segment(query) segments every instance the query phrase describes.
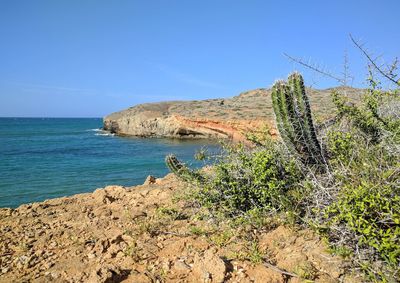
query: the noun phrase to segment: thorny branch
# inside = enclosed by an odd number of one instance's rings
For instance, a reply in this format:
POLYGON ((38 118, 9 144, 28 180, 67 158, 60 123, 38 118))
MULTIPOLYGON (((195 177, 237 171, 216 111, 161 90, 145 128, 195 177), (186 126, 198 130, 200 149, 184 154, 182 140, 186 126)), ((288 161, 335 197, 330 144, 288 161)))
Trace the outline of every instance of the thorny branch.
POLYGON ((344 85, 346 85, 346 79, 340 78, 338 76, 334 75, 333 74, 323 70, 317 66, 314 65, 306 62, 302 59, 300 58, 296 58, 291 56, 286 53, 283 53, 284 55, 292 61, 310 69, 325 76, 333 79, 344 85))
POLYGON ((390 68, 389 73, 385 72, 376 64, 376 60, 372 59, 371 55, 369 54, 362 44, 355 40, 351 34, 349 34, 350 38, 353 43, 365 56, 372 65, 381 75, 385 77, 390 81, 399 86, 400 86, 400 80, 396 81, 395 79, 396 75, 393 74, 393 70, 396 68, 397 58, 396 58, 395 62, 390 68))

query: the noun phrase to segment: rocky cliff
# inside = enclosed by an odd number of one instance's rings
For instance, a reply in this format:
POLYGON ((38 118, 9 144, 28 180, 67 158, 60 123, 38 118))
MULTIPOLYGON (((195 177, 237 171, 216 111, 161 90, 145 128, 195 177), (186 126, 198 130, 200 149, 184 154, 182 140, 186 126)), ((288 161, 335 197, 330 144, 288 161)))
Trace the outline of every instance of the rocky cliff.
MULTIPOLYGON (((244 140, 244 133, 258 130, 265 126, 270 128, 270 134, 274 136, 273 112, 269 89, 258 89, 245 92, 235 97, 224 99, 212 99, 197 101, 177 101, 141 104, 104 117, 104 129, 120 135, 128 135, 146 137, 196 138, 220 138, 236 140, 244 140)), ((312 107, 317 119, 323 119, 332 115, 334 109, 329 95, 334 89, 317 90, 307 89, 311 102, 312 107)), ((362 90, 350 88, 336 88, 352 97, 359 95, 362 90)))

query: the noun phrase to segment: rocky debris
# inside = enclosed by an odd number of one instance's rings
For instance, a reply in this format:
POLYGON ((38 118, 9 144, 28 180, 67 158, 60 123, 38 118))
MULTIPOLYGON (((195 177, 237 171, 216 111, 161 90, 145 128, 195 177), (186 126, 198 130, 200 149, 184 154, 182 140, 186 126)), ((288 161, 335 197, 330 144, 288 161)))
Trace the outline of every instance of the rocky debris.
POLYGON ((107 283, 120 282, 124 279, 129 275, 129 272, 121 270, 118 266, 112 265, 98 265, 92 273, 87 282, 94 283, 107 283))
MULTIPOLYGON (((209 237, 192 235, 191 228, 198 225, 211 225, 206 221, 175 217, 170 212, 174 212, 173 206, 189 216, 191 208, 184 202, 172 202, 173 195, 188 189, 174 175, 170 174, 154 183, 133 187, 109 186, 91 193, 49 200, 39 203, 23 205, 16 209, 0 209, 0 282, 188 282, 299 282, 297 278, 287 278, 275 270, 260 264, 253 264, 246 260, 229 260, 235 250, 227 247, 216 249, 209 237)), ((334 282, 343 277, 344 263, 338 258, 326 253, 323 243, 310 231, 296 232, 282 226, 258 235, 260 248, 268 251, 272 261, 278 268, 292 272, 300 271, 311 272, 317 282, 334 282)))
POLYGON ((143 185, 148 185, 156 183, 156 178, 153 176, 149 175, 146 179, 143 185))

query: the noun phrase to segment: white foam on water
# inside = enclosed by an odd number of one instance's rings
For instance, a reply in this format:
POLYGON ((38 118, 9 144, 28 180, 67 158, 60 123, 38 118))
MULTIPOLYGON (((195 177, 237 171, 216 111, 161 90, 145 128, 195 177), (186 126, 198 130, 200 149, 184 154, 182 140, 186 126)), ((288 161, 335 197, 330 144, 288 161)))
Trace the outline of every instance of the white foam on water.
POLYGON ((100 128, 95 128, 93 129, 89 129, 85 131, 90 131, 99 132, 104 131, 100 128))
POLYGON ((94 135, 99 136, 115 136, 115 134, 114 133, 110 133, 105 132, 101 133, 97 133, 94 135))

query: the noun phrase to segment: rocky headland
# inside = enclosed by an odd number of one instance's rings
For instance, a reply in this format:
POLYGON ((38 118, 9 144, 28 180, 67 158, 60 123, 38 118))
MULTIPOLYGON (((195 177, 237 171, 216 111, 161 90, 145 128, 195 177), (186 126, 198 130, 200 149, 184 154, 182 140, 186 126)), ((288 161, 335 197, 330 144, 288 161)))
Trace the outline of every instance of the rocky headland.
MULTIPOLYGON (((276 135, 270 89, 255 89, 230 98, 189 101, 176 101, 140 104, 104 117, 104 129, 119 135, 146 137, 188 138, 225 139, 236 141, 245 141, 245 133, 258 131, 268 128, 271 135, 276 135)), ((318 120, 323 120, 330 117, 334 114, 334 108, 329 94, 335 89, 329 88, 324 90, 307 89, 313 112, 318 120)), ((358 89, 341 87, 336 89, 347 94, 351 98, 356 98, 362 91, 358 89)))

